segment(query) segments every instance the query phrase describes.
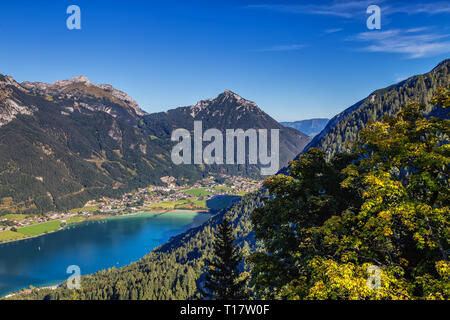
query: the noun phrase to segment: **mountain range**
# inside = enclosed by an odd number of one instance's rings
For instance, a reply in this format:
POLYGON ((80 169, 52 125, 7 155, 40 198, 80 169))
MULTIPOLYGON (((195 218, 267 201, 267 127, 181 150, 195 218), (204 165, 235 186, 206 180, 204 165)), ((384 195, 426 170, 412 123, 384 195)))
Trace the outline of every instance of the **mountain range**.
MULTIPOLYGON (((122 268, 101 271, 84 278, 84 289, 79 293, 81 299, 190 299, 199 297, 197 288, 202 285, 205 271, 203 267, 205 259, 212 253, 214 232, 225 214, 230 220, 236 233, 237 242, 245 256, 259 248, 254 237, 250 216, 254 209, 263 205, 263 199, 268 196, 266 190, 262 190, 245 196, 229 210, 220 212, 203 225, 172 238, 169 242, 151 252, 138 261, 122 268)), ((385 114, 392 114, 406 103, 416 101, 427 105, 427 113, 432 116, 445 114, 438 108, 426 103, 438 86, 450 84, 450 60, 445 60, 428 73, 412 77, 397 84, 378 90, 330 120, 325 129, 313 139, 308 148, 314 147, 323 148, 330 155, 349 148, 343 144, 357 137, 357 129, 364 128, 369 122, 380 118, 385 114), (348 130, 344 129, 346 125, 350 126, 348 130)), ((73 292, 63 287, 56 290, 40 290, 23 298, 46 299, 69 299, 73 292)))
POLYGON ((291 122, 280 122, 283 126, 290 127, 298 130, 310 136, 311 137, 313 137, 322 131, 325 127, 329 120, 330 119, 324 118, 315 118, 311 119, 303 120, 291 122))
POLYGON ((107 84, 94 84, 83 76, 57 81, 52 84, 37 82, 17 82, 11 77, 0 74, 0 213, 42 213, 54 210, 63 210, 83 206, 88 200, 106 196, 116 197, 128 191, 151 184, 162 185, 161 177, 174 176, 178 183, 192 182, 211 174, 219 173, 238 174, 246 176, 261 177, 257 165, 175 165, 171 160, 171 150, 174 144, 171 140, 171 132, 177 128, 192 129, 194 120, 201 120, 205 129, 216 128, 222 131, 226 129, 280 129, 280 164, 285 165, 311 141, 308 136, 294 129, 284 127, 264 112, 255 104, 228 90, 213 99, 203 100, 192 106, 178 108, 161 113, 149 114, 143 111, 137 103, 125 93, 107 84))

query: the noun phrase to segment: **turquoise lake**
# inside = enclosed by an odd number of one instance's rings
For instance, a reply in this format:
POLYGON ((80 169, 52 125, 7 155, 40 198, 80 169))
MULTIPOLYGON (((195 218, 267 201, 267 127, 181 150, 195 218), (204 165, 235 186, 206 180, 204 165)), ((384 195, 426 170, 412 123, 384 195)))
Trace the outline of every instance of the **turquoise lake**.
POLYGON ((119 267, 139 259, 156 247, 163 244, 172 237, 189 229, 200 225, 210 218, 210 214, 178 210, 164 213, 145 213, 137 215, 104 219, 82 223, 60 231, 48 234, 35 238, 0 245, 0 297, 8 293, 32 286, 40 286, 55 285, 67 279, 71 275, 66 273, 67 267, 71 265, 79 265, 82 274, 90 274, 114 266, 119 267))

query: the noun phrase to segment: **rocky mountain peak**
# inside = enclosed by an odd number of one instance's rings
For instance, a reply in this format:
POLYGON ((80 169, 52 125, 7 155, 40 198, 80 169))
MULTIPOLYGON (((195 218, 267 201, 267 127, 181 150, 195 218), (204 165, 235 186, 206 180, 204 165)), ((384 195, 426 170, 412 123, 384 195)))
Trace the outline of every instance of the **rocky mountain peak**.
POLYGON ((81 76, 77 76, 67 80, 59 80, 55 81, 53 85, 55 86, 62 87, 74 84, 81 83, 88 85, 90 84, 90 82, 86 76, 82 75, 81 76))
POLYGON ((227 98, 243 99, 243 98, 239 96, 239 95, 228 89, 227 88, 224 92, 219 95, 220 96, 229 97, 227 98))
POLYGON ((92 91, 88 89, 102 90, 105 94, 121 101, 134 110, 140 116, 147 114, 140 107, 138 103, 127 94, 125 92, 115 89, 111 84, 96 84, 92 82, 84 75, 80 75, 66 80, 57 80, 52 84, 40 82, 21 82, 23 87, 32 91, 51 95, 64 93, 67 91, 71 91, 75 88, 79 90, 79 94, 83 95, 87 92, 92 91))
POLYGON ((19 85, 12 76, 4 75, 0 74, 0 90, 5 88, 8 86, 12 86, 17 88, 18 89, 23 91, 25 89, 19 85))
POLYGON ((211 99, 201 100, 194 105, 190 107, 192 117, 194 117, 200 112, 204 110, 216 111, 218 109, 225 109, 234 108, 237 110, 243 111, 245 110, 253 112, 261 111, 257 105, 253 102, 245 99, 230 90, 227 89, 216 97, 211 99))
POLYGON ((0 75, 0 83, 3 84, 12 84, 16 83, 14 79, 10 76, 6 75, 0 75))
POLYGON ((227 101, 235 101, 239 103, 251 103, 255 105, 257 104, 243 98, 239 95, 230 90, 227 89, 222 93, 217 96, 214 100, 218 100, 222 102, 227 101))
POLYGON ((132 108, 133 108, 136 113, 137 114, 141 116, 146 114, 146 112, 142 110, 137 102, 127 94, 125 92, 115 89, 112 85, 108 84, 102 84, 98 85, 94 85, 100 88, 114 96, 116 98, 126 103, 132 108))

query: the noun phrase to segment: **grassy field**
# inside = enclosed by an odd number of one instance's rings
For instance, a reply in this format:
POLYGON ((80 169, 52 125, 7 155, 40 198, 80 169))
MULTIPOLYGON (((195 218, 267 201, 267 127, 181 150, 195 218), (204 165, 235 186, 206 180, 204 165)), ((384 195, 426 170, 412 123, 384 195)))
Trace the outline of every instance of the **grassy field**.
POLYGON ((211 195, 213 194, 209 192, 204 188, 193 188, 183 191, 187 194, 190 194, 196 196, 206 196, 211 195))
POLYGON ((164 201, 166 202, 161 202, 152 204, 146 207, 146 208, 151 209, 160 209, 169 210, 174 208, 175 206, 176 201, 164 201))
POLYGON ((74 216, 76 217, 71 217, 68 219, 66 219, 66 221, 68 224, 72 223, 76 223, 81 222, 87 219, 84 217, 74 216))
POLYGON ((16 220, 20 221, 26 219, 27 216, 23 214, 7 214, 3 216, 0 216, 0 219, 4 219, 5 218, 11 220, 16 220))
POLYGON ((226 186, 217 186, 219 187, 215 187, 214 190, 217 192, 221 192, 232 191, 233 189, 233 188, 226 186))
POLYGON ((206 200, 199 200, 185 199, 187 200, 167 201, 153 204, 149 206, 147 206, 147 209, 159 209, 164 210, 185 209, 207 209, 206 202, 206 200))
POLYGON ((87 207, 79 208, 78 208, 70 210, 71 213, 88 212, 94 212, 100 209, 96 206, 85 206, 87 207))
POLYGON ((21 233, 15 232, 9 230, 7 231, 0 232, 0 242, 2 242, 16 240, 22 239, 26 237, 27 236, 21 233))
MULTIPOLYGON (((9 230, 0 232, 0 242, 3 242, 17 240, 25 238, 32 236, 36 236, 55 231, 59 230, 61 226, 61 220, 57 220, 28 226, 17 229, 17 233, 9 230)), ((86 220, 86 218, 84 217, 75 216, 68 219, 66 221, 67 224, 78 223, 86 220)), ((23 215, 8 215, 8 219, 23 220, 25 216, 23 215), (18 217, 14 216, 22 216, 22 218, 18 217)))
POLYGON ((34 236, 58 230, 60 227, 61 221, 57 220, 58 221, 53 221, 42 223, 20 228, 18 229, 18 233, 21 233, 28 236, 34 236))
POLYGON ((225 195, 207 200, 194 200, 190 199, 174 201, 169 201, 157 203, 151 205, 145 208, 151 210, 165 210, 186 209, 190 209, 194 210, 199 209, 205 210, 212 209, 219 210, 228 207, 233 200, 240 199, 236 196, 231 196, 225 195))
MULTIPOLYGON (((207 209, 206 200, 188 200, 184 202, 186 203, 181 204, 184 206, 187 205, 189 206, 187 207, 192 206, 193 208, 194 209, 207 209)), ((175 207, 180 209, 181 205, 179 205, 175 207)))

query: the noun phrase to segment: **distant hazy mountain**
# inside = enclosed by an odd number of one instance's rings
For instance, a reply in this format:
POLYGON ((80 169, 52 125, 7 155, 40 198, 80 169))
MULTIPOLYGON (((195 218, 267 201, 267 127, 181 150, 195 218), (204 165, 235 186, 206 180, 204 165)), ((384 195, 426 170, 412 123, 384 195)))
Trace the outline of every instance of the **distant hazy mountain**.
POLYGON ((291 122, 279 122, 284 126, 294 128, 310 136, 311 137, 313 137, 322 131, 325 127, 329 120, 330 119, 322 118, 313 118, 315 119, 310 119, 291 122))
POLYGON ((429 102, 435 90, 440 86, 447 85, 450 81, 450 59, 446 59, 440 63, 431 71, 421 75, 417 75, 383 89, 376 90, 367 97, 348 108, 331 119, 323 130, 319 134, 315 136, 311 142, 304 150, 305 151, 312 147, 316 147, 324 150, 329 158, 335 153, 348 150, 349 146, 348 143, 357 139, 357 134, 361 129, 366 127, 367 123, 378 120, 383 116, 395 114, 399 109, 399 107, 414 101, 426 105, 426 113, 437 116, 446 114, 434 106, 429 102))
POLYGON ((160 177, 172 176, 185 181, 194 181, 212 173, 222 172, 245 175, 260 175, 258 170, 251 171, 245 166, 226 166, 174 165, 170 155, 174 143, 169 139, 173 128, 191 128, 194 119, 202 118, 209 127, 226 128, 252 127, 257 128, 280 128, 281 157, 283 165, 303 149, 310 139, 294 129, 287 130, 260 110, 256 105, 227 91, 214 99, 202 101, 194 106, 152 115, 145 113, 134 100, 125 93, 108 85, 96 85, 83 76, 67 80, 57 81, 53 84, 34 82, 17 83, 12 77, 0 75, 0 212, 43 212, 82 206, 87 200, 103 196, 117 196, 127 191, 150 184, 161 184, 160 177))

